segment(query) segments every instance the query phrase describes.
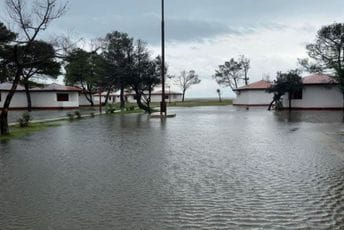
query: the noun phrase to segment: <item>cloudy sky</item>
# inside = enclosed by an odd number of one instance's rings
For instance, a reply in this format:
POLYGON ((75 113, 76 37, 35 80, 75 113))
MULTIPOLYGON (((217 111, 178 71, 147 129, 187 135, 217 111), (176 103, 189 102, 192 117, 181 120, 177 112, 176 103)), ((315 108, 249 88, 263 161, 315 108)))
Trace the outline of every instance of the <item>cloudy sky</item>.
MULTIPOLYGON (((251 68, 249 73, 251 82, 259 80, 268 75, 273 78, 277 71, 283 71, 297 67, 297 58, 306 56, 305 45, 313 41, 317 31, 321 26, 335 22, 344 22, 344 0, 338 0, 183 0, 166 0, 166 36, 167 41, 166 52, 166 60, 169 66, 170 74, 177 74, 181 71, 193 69, 199 74, 202 80, 201 84, 193 87, 188 93, 188 97, 215 97, 218 86, 212 78, 215 68, 229 59, 243 54, 251 59, 251 68)), ((76 37, 82 37, 89 39, 103 36, 107 33, 116 30, 124 32, 135 38, 140 38, 148 42, 154 56, 160 53, 160 0, 99 0, 95 1, 75 0, 70 0, 68 12, 60 19, 52 24, 47 33, 53 34, 68 33, 76 37)), ((227 88, 222 89, 226 97, 233 96, 232 92, 227 88)))

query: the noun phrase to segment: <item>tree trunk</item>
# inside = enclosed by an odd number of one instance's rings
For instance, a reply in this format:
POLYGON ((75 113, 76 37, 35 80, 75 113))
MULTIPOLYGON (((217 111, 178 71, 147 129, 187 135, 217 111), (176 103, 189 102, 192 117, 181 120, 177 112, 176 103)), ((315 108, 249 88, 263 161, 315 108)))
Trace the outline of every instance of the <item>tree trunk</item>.
POLYGON ((28 112, 31 112, 32 110, 32 104, 30 92, 29 87, 29 83, 27 82, 24 83, 25 90, 27 101, 27 108, 28 112))
POLYGON ((185 99, 185 94, 186 90, 183 90, 182 101, 183 103, 185 99))
POLYGON ((289 101, 288 99, 289 105, 289 111, 291 111, 291 103, 292 101, 291 96, 291 92, 288 92, 288 97, 289 101))
POLYGON ((275 101, 276 100, 271 100, 273 101, 269 104, 268 111, 271 111, 271 107, 272 109, 273 104, 275 101))
POLYGON ((88 92, 84 90, 84 94, 87 100, 91 105, 93 108, 94 104, 92 94, 93 93, 88 93, 88 92))
POLYGON ((124 86, 125 85, 121 84, 120 91, 120 107, 122 111, 125 107, 125 103, 124 92, 124 86))
POLYGON ((150 107, 151 100, 152 88, 149 88, 148 96, 147 101, 147 106, 150 107))
POLYGON ((152 109, 148 106, 143 104, 141 100, 142 95, 137 91, 135 91, 136 93, 136 97, 137 105, 138 105, 140 109, 142 109, 146 112, 150 114, 152 113, 152 109))
POLYGON ((1 135, 4 135, 9 134, 8 117, 8 112, 11 100, 12 100, 13 96, 14 95, 18 85, 20 77, 20 71, 17 71, 16 76, 16 77, 13 82, 12 86, 6 97, 3 107, 1 111, 0 118, 0 131, 1 135))
POLYGON ((111 88, 109 88, 107 92, 107 93, 104 104, 105 106, 108 102, 109 97, 111 90, 111 88))

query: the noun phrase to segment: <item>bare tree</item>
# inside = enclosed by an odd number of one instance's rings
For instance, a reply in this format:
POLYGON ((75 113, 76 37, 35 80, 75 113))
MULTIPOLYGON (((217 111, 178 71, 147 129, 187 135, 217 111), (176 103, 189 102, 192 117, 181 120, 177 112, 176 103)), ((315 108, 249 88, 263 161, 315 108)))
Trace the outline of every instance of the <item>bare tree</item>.
POLYGON ((182 89, 183 96, 182 97, 182 102, 184 102, 185 98, 185 94, 188 89, 192 86, 200 83, 201 81, 198 76, 194 70, 190 70, 187 74, 186 70, 182 71, 180 75, 176 77, 174 77, 174 83, 182 89))
POLYGON ((37 73, 34 71, 30 70, 32 66, 37 65, 47 58, 44 54, 41 58, 35 57, 34 60, 31 56, 33 47, 37 43, 39 34, 48 28, 49 24, 56 19, 60 18, 65 12, 67 7, 67 3, 61 3, 60 5, 58 0, 39 0, 35 1, 27 0, 6 0, 6 5, 9 17, 14 24, 17 30, 17 34, 19 34, 17 41, 13 45, 12 60, 14 68, 15 69, 11 88, 5 99, 4 105, 1 111, 0 120, 1 130, 1 134, 5 134, 9 133, 8 124, 8 110, 13 96, 20 81, 28 80, 37 73))

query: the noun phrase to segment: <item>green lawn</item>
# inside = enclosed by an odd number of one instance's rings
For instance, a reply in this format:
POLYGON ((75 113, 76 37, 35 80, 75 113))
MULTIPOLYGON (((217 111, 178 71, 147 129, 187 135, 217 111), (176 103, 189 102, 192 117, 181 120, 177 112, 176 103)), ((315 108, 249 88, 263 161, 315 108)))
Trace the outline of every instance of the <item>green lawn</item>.
POLYGON ((61 125, 61 123, 55 122, 51 122, 47 123, 41 123, 29 124, 29 126, 27 127, 19 127, 19 125, 11 126, 10 129, 10 134, 8 135, 0 135, 0 141, 5 141, 13 138, 17 138, 25 136, 32 133, 36 132, 52 127, 56 127, 61 125))

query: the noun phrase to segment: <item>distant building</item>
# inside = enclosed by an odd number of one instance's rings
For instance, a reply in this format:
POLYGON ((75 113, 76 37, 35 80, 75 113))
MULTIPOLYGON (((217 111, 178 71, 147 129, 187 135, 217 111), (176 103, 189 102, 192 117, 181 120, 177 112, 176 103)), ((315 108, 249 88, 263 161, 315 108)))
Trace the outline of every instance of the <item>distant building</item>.
MULTIPOLYGON (((41 88, 37 87, 30 89, 30 93, 32 104, 32 109, 73 109, 79 107, 79 95, 80 89, 76 87, 66 86, 61 85, 53 83, 54 84, 47 85, 41 88)), ((24 87, 19 85, 13 97, 10 105, 10 109, 27 109, 27 99, 24 87)), ((11 88, 12 83, 2 83, 0 86, 0 108, 2 108, 6 97, 11 88)))
MULTIPOLYGON (((174 102, 181 101, 182 99, 182 93, 174 91, 168 89, 168 90, 165 91, 165 101, 168 102, 174 102)), ((108 103, 119 103, 120 101, 120 91, 115 91, 117 92, 111 92, 109 95, 108 103)), ((102 104, 103 103, 104 103, 106 99, 107 95, 107 92, 102 92, 100 97, 98 93, 93 95, 93 99, 94 105, 99 105, 99 101, 101 97, 102 104)), ((124 94, 125 101, 131 103, 136 103, 136 95, 133 91, 131 92, 125 91, 124 94)), ((160 102, 162 97, 162 91, 160 90, 154 90, 151 94, 151 102, 160 102)), ((84 94, 80 93, 79 98, 80 107, 81 106, 90 106, 90 103, 86 98, 84 94)), ((145 95, 148 96, 148 93, 145 95)))
POLYGON ((267 93, 267 89, 271 87, 271 82, 264 80, 260 80, 260 81, 252 83, 248 85, 241 87, 238 88, 234 90, 237 96, 233 101, 233 105, 240 106, 267 106, 271 103, 272 99, 272 94, 267 93))
MULTIPOLYGON (((165 93, 165 101, 168 102, 177 102, 182 100, 182 93, 169 90, 166 90, 165 93)), ((151 94, 151 102, 161 102, 162 98, 162 90, 154 90, 151 94)), ((135 93, 128 93, 126 94, 127 100, 128 102, 132 103, 136 103, 136 97, 135 93)), ((148 96, 148 93, 145 95, 148 96)))
MULTIPOLYGON (((335 79, 328 75, 320 74, 312 74, 314 75, 307 76, 302 79, 303 85, 303 89, 297 92, 292 95, 291 106, 294 109, 342 109, 344 105, 343 96, 338 85, 338 83, 335 79)), ((284 95, 283 100, 283 106, 288 108, 289 104, 289 100, 288 95, 284 95)))

